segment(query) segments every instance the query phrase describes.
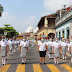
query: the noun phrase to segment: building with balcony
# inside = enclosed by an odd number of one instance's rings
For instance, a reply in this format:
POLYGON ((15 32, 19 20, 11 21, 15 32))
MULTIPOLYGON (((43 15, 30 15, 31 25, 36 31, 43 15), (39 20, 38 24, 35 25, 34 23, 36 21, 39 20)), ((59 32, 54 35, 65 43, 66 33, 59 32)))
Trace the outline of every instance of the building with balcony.
POLYGON ((72 29, 71 31, 72 28, 71 25, 72 27, 72 8, 70 7, 68 7, 68 8, 60 10, 56 12, 57 16, 56 20, 55 21, 56 35, 55 37, 58 38, 62 37, 63 38, 68 39, 66 38, 70 38, 71 34, 72 29))
POLYGON ((44 34, 47 38, 54 38, 55 36, 55 24, 56 14, 52 14, 52 15, 45 16, 41 18, 37 26, 38 26, 38 34, 37 38, 42 38, 44 34))

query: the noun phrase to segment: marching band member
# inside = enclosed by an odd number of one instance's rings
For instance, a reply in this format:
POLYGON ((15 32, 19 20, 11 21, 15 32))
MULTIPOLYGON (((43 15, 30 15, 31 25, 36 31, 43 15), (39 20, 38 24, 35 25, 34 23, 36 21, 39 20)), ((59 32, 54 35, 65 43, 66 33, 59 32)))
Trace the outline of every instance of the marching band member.
POLYGON ((61 44, 61 47, 63 60, 66 59, 66 55, 68 47, 68 43, 67 45, 65 38, 61 44))
POLYGON ((59 61, 59 57, 61 52, 60 49, 60 43, 59 43, 57 38, 56 37, 56 42, 54 42, 52 47, 52 51, 54 54, 54 63, 56 64, 57 63, 58 65, 59 61))
POLYGON ((45 59, 46 51, 48 51, 46 44, 44 41, 44 39, 41 39, 41 42, 38 43, 38 51, 40 54, 40 64, 42 64, 42 58, 43 60, 43 64, 45 64, 45 59))
POLYGON ((8 44, 6 43, 4 37, 1 41, 1 36, 0 39, 0 45, 2 58, 2 65, 5 65, 6 63, 6 57, 8 50, 8 44))
POLYGON ((22 59, 22 64, 26 64, 26 55, 28 52, 28 46, 26 42, 25 43, 25 39, 24 38, 22 42, 21 40, 20 47, 20 55, 22 59))

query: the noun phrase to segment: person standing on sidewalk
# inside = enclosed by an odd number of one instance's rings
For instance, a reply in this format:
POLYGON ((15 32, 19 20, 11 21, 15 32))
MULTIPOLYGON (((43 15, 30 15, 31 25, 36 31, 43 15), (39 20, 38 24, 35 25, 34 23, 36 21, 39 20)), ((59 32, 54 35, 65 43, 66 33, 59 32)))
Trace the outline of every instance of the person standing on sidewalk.
POLYGON ((5 65, 6 63, 6 58, 8 50, 8 44, 6 43, 4 38, 3 37, 1 41, 1 36, 0 38, 0 47, 2 58, 2 65, 5 65))
POLYGON ((54 63, 57 64, 59 63, 59 59, 61 51, 60 48, 60 43, 59 43, 57 38, 56 37, 56 42, 54 42, 52 47, 52 51, 54 54, 54 63))
POLYGON ((26 41, 24 38, 22 42, 21 40, 20 47, 20 56, 22 59, 22 64, 26 64, 26 56, 28 52, 28 44, 24 41, 26 41))
POLYGON ((41 42, 38 43, 38 51, 40 55, 40 64, 42 64, 42 58, 43 60, 43 64, 45 64, 45 57, 46 53, 48 50, 48 49, 45 42, 44 43, 44 39, 41 39, 41 42))

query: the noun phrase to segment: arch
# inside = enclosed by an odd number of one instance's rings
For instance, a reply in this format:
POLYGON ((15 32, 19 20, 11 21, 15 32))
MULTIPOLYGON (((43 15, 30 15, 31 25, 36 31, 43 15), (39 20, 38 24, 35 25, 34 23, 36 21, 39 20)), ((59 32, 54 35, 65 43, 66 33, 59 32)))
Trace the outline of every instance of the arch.
POLYGON ((48 35, 48 39, 53 38, 55 38, 55 34, 53 33, 49 33, 48 35))

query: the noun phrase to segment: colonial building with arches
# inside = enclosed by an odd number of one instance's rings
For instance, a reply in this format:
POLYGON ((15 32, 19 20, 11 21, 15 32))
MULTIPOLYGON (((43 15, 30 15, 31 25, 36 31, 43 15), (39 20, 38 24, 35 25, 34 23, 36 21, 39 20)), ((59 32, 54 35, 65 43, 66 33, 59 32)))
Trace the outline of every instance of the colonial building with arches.
POLYGON ((54 14, 46 16, 45 16, 41 18, 37 26, 38 26, 38 36, 36 37, 41 38, 43 37, 44 34, 47 38, 52 38, 50 37, 54 38, 55 36, 55 23, 56 15, 54 14))

